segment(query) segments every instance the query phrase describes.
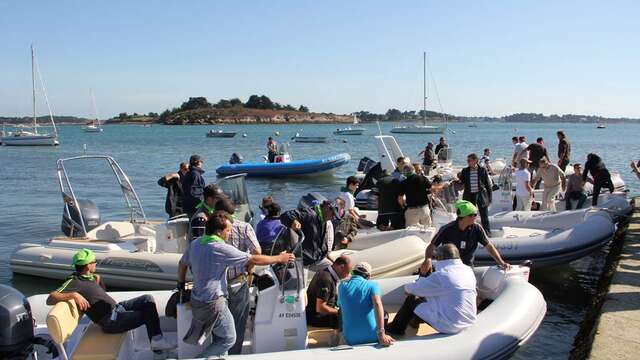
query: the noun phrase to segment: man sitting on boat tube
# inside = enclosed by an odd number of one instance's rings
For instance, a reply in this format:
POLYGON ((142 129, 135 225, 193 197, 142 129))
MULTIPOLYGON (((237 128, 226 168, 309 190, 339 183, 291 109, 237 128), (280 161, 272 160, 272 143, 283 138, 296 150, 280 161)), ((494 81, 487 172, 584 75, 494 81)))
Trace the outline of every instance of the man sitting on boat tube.
POLYGON ((416 315, 440 333, 452 334, 457 333, 472 325, 476 320, 477 311, 476 300, 477 295, 476 288, 476 279, 472 269, 461 261, 459 252, 456 246, 452 244, 445 244, 437 249, 438 267, 437 271, 427 277, 419 277, 416 282, 405 285, 404 291, 409 295, 391 323, 387 325, 386 331, 391 334, 403 335, 409 323, 416 315))
POLYGON ((152 350, 157 351, 169 350, 177 347, 167 342, 163 336, 160 326, 159 318, 153 297, 149 295, 144 295, 118 303, 105 291, 105 285, 98 274, 95 274, 96 268, 96 258, 94 252, 89 249, 81 249, 73 257, 73 264, 75 271, 59 288, 51 293, 46 301, 48 305, 53 305, 59 302, 73 300, 80 311, 84 312, 94 323, 100 326, 105 333, 122 333, 145 325, 150 342, 152 350))
POLYGON ((452 244, 456 246, 460 254, 461 261, 468 266, 473 266, 474 254, 479 244, 483 245, 487 251, 500 267, 508 270, 511 266, 504 261, 496 248, 489 240, 482 226, 476 223, 478 211, 477 207, 469 201, 464 200, 456 201, 455 208, 456 206, 457 219, 441 227, 432 239, 429 245, 425 251, 425 259, 420 269, 420 274, 427 275, 431 272, 432 267, 432 263, 431 259, 437 247, 444 244, 452 244))
POLYGON ((283 252, 276 256, 254 255, 241 251, 226 243, 232 231, 233 218, 226 211, 216 211, 208 217, 204 235, 192 241, 179 262, 177 279, 179 289, 184 289, 187 269, 191 269, 193 276, 193 287, 191 295, 191 303, 193 315, 193 319, 189 330, 183 339, 186 343, 202 345, 207 337, 203 334, 210 333, 214 335, 212 344, 204 350, 203 356, 222 356, 236 343, 236 332, 233 317, 228 306, 227 268, 242 266, 249 268, 255 265, 269 265, 279 263, 285 264, 296 259, 293 254, 283 252))

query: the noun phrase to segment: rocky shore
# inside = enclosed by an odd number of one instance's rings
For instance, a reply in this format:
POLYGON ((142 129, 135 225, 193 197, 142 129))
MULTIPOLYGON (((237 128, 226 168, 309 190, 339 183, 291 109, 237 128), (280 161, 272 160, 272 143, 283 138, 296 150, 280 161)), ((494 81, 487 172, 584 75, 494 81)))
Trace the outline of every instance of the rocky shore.
POLYGON ((228 124, 285 124, 289 123, 293 124, 310 123, 349 123, 353 121, 353 117, 346 115, 340 115, 325 113, 311 113, 295 111, 259 109, 199 109, 184 111, 169 115, 166 119, 161 119, 161 123, 168 125, 185 125, 228 124))

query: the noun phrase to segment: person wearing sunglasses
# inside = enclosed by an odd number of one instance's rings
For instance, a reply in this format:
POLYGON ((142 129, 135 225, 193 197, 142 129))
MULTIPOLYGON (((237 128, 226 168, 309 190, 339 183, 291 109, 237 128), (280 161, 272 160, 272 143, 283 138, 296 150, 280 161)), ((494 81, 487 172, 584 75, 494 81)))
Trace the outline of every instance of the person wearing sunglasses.
POLYGON ((106 333, 121 333, 145 325, 152 351, 164 351, 174 349, 177 345, 169 343, 164 337, 160 327, 160 322, 154 298, 149 295, 144 295, 118 303, 106 292, 105 285, 99 275, 95 273, 97 264, 94 252, 89 249, 81 249, 73 257, 73 265, 75 270, 57 290, 51 292, 47 300, 47 305, 54 305, 59 302, 73 300, 80 311, 84 313, 106 333))
POLYGON ((474 254, 479 244, 483 245, 487 251, 501 268, 508 270, 511 266, 503 260, 497 249, 489 240, 484 230, 476 221, 478 210, 474 204, 465 200, 461 200, 455 203, 457 219, 441 227, 432 239, 425 252, 425 259, 420 269, 420 275, 428 275, 432 269, 432 258, 437 247, 444 244, 453 244, 459 249, 461 262, 472 267, 473 265, 474 254))

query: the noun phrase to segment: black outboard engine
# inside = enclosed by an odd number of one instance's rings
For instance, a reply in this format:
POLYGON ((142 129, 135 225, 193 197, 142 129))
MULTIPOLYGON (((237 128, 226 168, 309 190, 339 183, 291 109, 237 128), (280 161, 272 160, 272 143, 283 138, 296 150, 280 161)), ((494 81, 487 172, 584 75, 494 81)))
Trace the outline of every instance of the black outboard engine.
POLYGON ((53 352, 54 357, 58 356, 57 350, 52 341, 42 338, 34 337, 34 322, 29 304, 26 297, 14 288, 0 284, 0 359, 27 359, 34 351, 34 344, 38 344, 48 346, 49 352, 53 352))
POLYGON ((355 193, 356 196, 361 191, 374 188, 377 182, 382 176, 382 167, 380 163, 374 163, 372 167, 368 167, 365 172, 366 174, 364 178, 361 182, 355 193))
POLYGON ((239 164, 243 163, 243 158, 241 155, 237 153, 233 153, 230 158, 229 163, 232 164, 239 164))
POLYGON ((366 174, 369 170, 377 164, 376 160, 371 159, 368 157, 363 157, 359 162, 357 169, 358 172, 362 172, 366 174))
POLYGON ((301 198, 298 204, 298 209, 308 208, 312 208, 320 204, 324 201, 328 200, 327 198, 319 193, 315 192, 311 192, 301 197, 301 198))
POLYGON ((63 212, 63 216, 61 225, 61 229, 64 234, 71 237, 78 236, 84 236, 81 224, 80 214, 81 212, 84 225, 87 231, 90 231, 101 224, 101 219, 99 210, 95 204, 89 200, 79 199, 78 202, 80 209, 80 213, 76 207, 71 201, 68 205, 71 218, 70 220, 63 212))

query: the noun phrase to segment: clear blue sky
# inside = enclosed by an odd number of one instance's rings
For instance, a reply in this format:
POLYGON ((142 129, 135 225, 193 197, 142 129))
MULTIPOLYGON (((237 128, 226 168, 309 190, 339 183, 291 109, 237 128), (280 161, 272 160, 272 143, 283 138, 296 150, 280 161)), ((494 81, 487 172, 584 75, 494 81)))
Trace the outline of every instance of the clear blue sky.
MULTIPOLYGON (((421 108, 422 82, 422 50, 427 50, 445 111, 460 115, 504 115, 516 112, 575 113, 640 117, 640 1, 316 1, 308 0, 274 1, 4 1, 0 3, 0 116, 27 115, 31 112, 29 44, 33 42, 55 114, 88 116, 91 111, 88 88, 94 88, 101 119, 122 112, 157 112, 178 105, 189 96, 206 96, 210 101, 237 96, 244 100, 251 94, 264 94, 281 103, 306 104, 314 111, 345 113, 361 110, 384 113, 388 108, 413 109, 421 108)), ((439 110, 434 96, 430 98, 428 108, 439 110)))

